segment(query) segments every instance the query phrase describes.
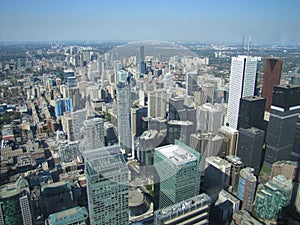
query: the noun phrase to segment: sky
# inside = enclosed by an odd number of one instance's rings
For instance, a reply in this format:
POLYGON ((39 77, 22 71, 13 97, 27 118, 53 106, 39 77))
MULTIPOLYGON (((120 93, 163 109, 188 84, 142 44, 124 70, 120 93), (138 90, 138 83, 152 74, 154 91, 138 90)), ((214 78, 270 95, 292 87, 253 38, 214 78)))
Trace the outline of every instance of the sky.
POLYGON ((244 34, 246 40, 251 35, 252 43, 300 43, 300 0, 252 0, 248 1, 238 0, 111 0, 0 0, 0 41, 40 41, 63 40, 156 40, 175 41, 184 40, 218 42, 241 42, 244 34))

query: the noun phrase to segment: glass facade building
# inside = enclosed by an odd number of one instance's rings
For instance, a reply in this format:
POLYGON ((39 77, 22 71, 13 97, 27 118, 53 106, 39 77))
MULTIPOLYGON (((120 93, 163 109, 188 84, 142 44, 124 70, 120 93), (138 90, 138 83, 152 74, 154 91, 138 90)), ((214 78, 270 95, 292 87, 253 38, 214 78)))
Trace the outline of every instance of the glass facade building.
POLYGON ((91 225, 100 225, 105 224, 109 225, 122 224, 128 224, 129 218, 128 209, 128 169, 124 158, 120 151, 120 147, 115 145, 98 149, 90 150, 84 153, 85 162, 88 202, 90 221, 91 225))
POLYGON ((156 170, 159 177, 159 208, 161 209, 194 196, 198 195, 200 192, 200 170, 201 154, 190 148, 176 139, 174 145, 168 145, 154 149, 154 165, 156 170))

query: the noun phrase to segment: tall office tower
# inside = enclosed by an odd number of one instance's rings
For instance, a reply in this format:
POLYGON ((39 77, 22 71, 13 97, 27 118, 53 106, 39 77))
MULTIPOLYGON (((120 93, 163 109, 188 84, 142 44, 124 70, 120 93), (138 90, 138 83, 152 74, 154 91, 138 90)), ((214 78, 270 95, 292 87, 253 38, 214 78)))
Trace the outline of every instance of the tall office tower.
POLYGON ((136 108, 132 108, 131 112, 131 116, 132 120, 131 123, 132 131, 132 135, 136 137, 140 136, 144 131, 148 130, 148 121, 146 120, 148 113, 148 111, 146 107, 138 107, 136 108))
POLYGON ((229 97, 228 103, 227 120, 228 126, 236 130, 238 126, 238 119, 240 104, 240 99, 245 97, 254 96, 255 86, 256 82, 257 62, 257 58, 248 56, 239 56, 237 57, 232 57, 231 68, 230 78, 229 97))
POLYGON ((168 118, 169 120, 186 121, 191 121, 193 124, 193 128, 195 132, 196 126, 196 111, 193 105, 188 105, 184 103, 184 98, 182 97, 173 97, 169 99, 169 113, 168 118))
POLYGON ((138 61, 138 70, 141 75, 144 75, 146 71, 145 57, 144 52, 144 46, 140 46, 139 50, 138 61))
POLYGON ((293 187, 292 180, 288 179, 281 175, 277 175, 279 176, 274 177, 264 185, 260 184, 256 193, 255 201, 254 206, 254 215, 259 219, 263 221, 268 220, 278 219, 278 217, 284 208, 290 204, 290 201, 293 187))
POLYGON ((187 73, 186 76, 186 91, 187 95, 193 95, 193 93, 199 89, 200 89, 200 88, 197 82, 197 78, 198 74, 196 73, 187 73))
POLYGON ((237 193, 238 188, 238 184, 240 172, 243 167, 244 167, 243 163, 240 158, 234 155, 230 155, 226 157, 226 159, 231 165, 230 183, 230 184, 232 188, 232 193, 237 193))
POLYGON ((293 143, 293 147, 291 155, 291 158, 298 161, 299 163, 300 159, 300 147, 299 149, 300 143, 300 123, 299 121, 296 125, 296 129, 293 143))
POLYGON ((205 192, 209 194, 209 196, 216 200, 220 191, 223 189, 227 190, 229 186, 230 176, 231 167, 230 163, 223 159, 217 156, 206 157, 205 163, 206 165, 204 180, 204 188, 205 192))
POLYGON ((201 87, 205 94, 206 98, 206 102, 208 102, 212 104, 214 104, 215 94, 216 88, 215 84, 209 83, 205 83, 201 85, 201 87))
POLYGON ((67 84, 68 88, 76 88, 77 86, 77 84, 76 77, 74 76, 70 77, 67 77, 67 84))
POLYGON ((122 70, 118 72, 117 95, 117 105, 118 127, 118 136, 121 149, 125 151, 126 154, 131 155, 132 151, 132 147, 131 126, 131 98, 130 83, 130 79, 127 72, 122 70))
POLYGON ((72 106, 74 111, 75 111, 81 108, 85 107, 85 105, 81 106, 80 103, 80 93, 79 88, 69 88, 68 93, 69 98, 72 100, 72 106))
POLYGON ((97 70, 101 76, 102 73, 102 58, 100 54, 97 54, 97 70))
POLYGON ((222 126, 218 131, 218 135, 224 137, 224 139, 223 143, 219 152, 219 156, 223 158, 224 158, 229 155, 236 155, 237 149, 238 137, 239 133, 238 130, 236 130, 230 127, 224 126, 222 126))
POLYGON ((291 158, 292 151, 296 128, 296 123, 298 122, 298 118, 300 110, 300 86, 281 85, 279 86, 274 86, 274 91, 272 100, 272 104, 270 113, 270 117, 267 130, 266 141, 267 145, 265 157, 265 163, 270 165, 275 162, 281 160, 287 160, 291 158))
POLYGON ((197 130, 199 130, 202 132, 207 132, 216 134, 218 133, 218 129, 223 125, 223 111, 215 105, 209 104, 211 103, 207 103, 197 107, 197 130))
POLYGON ((182 142, 187 145, 190 143, 190 135, 194 133, 194 126, 193 122, 189 121, 176 120, 172 120, 167 123, 167 143, 171 144, 175 144, 174 143, 176 139, 181 141, 182 142))
POLYGON ((241 99, 240 102, 240 106, 238 122, 238 129, 243 128, 247 129, 248 128, 255 127, 260 129, 266 131, 267 126, 267 122, 265 121, 264 120, 264 116, 266 99, 261 97, 252 96, 250 97, 246 97, 241 99))
POLYGON ((55 115, 56 117, 63 116, 63 113, 66 112, 71 112, 73 111, 72 100, 73 99, 65 98, 59 98, 56 100, 55 111, 55 115))
POLYGON ((262 89, 262 97, 266 98, 266 102, 265 109, 266 111, 270 112, 271 107, 272 103, 273 89, 275 85, 279 85, 280 83, 281 74, 283 61, 282 59, 270 58, 266 58, 264 67, 264 71, 262 89))
POLYGON ((33 217, 31 209, 30 202, 29 186, 27 180, 26 180, 20 176, 16 182, 12 183, 6 184, 0 187, 0 224, 20 224, 33 225, 33 217))
POLYGON ((91 149, 95 149, 100 148, 105 146, 104 127, 104 120, 101 118, 91 118, 93 119, 86 120, 83 122, 84 128, 84 133, 85 143, 84 148, 85 146, 85 151, 91 149))
POLYGON ((154 166, 156 170, 159 177, 159 190, 155 190, 155 192, 159 192, 159 208, 161 209, 197 195, 200 193, 200 165, 201 157, 200 153, 199 153, 180 142, 176 140, 174 145, 168 145, 156 148, 155 147, 154 154, 154 166))
POLYGON ((247 129, 241 128, 239 130, 239 136, 238 140, 237 155, 242 158, 241 159, 245 166, 249 167, 254 168, 254 173, 257 177, 259 175, 261 164, 262 166, 262 154, 264 142, 264 138, 265 132, 257 128, 253 127, 247 129))
POLYGON ((113 225, 118 224, 128 224, 129 217, 128 214, 128 169, 124 158, 120 151, 120 147, 116 146, 111 146, 87 151, 84 155, 85 161, 85 170, 87 186, 88 205, 90 221, 91 225, 102 224, 109 224, 113 225))
POLYGON ((254 171, 254 169, 249 167, 246 167, 240 171, 240 175, 238 185, 237 196, 242 202, 242 209, 245 209, 251 212, 253 207, 253 203, 257 184, 257 179, 253 173, 254 171))
POLYGON ((163 117, 163 119, 166 115, 167 107, 167 95, 166 90, 162 89, 159 90, 148 92, 148 116, 151 118, 159 117, 163 117))
POLYGON ((194 224, 209 225, 209 218, 211 199, 207 194, 204 193, 184 200, 174 205, 171 205, 165 208, 158 210, 154 212, 154 224, 158 225, 171 224, 194 224))

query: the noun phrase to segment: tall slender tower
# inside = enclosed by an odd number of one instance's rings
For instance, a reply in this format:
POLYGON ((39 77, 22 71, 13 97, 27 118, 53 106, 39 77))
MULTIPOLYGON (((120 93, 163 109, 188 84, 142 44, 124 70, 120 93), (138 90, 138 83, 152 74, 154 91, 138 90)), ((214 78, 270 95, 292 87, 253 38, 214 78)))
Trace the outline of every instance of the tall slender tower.
POLYGON ((232 57, 231 68, 230 80, 229 95, 228 105, 227 118, 227 124, 232 128, 237 129, 238 125, 238 119, 240 103, 240 99, 245 97, 254 96, 255 87, 256 81, 257 61, 257 57, 245 56, 239 56, 237 57, 232 57))
POLYGON ((117 104, 118 126, 118 136, 121 149, 128 155, 131 155, 132 151, 132 147, 131 126, 131 100, 130 83, 129 81, 130 79, 127 72, 122 70, 118 72, 117 77, 118 75, 117 90, 117 104))
POLYGON ((116 145, 112 146, 102 148, 90 150, 84 153, 85 163, 85 170, 87 185, 87 190, 89 214, 91 225, 106 224, 112 225, 119 224, 128 224, 128 181, 128 169, 124 158, 120 151, 120 147, 116 145))
POLYGON ((266 58, 264 68, 264 72, 262 88, 262 97, 266 98, 266 103, 265 110, 269 112, 270 112, 272 101, 273 89, 275 85, 279 85, 280 84, 280 80, 282 67, 283 61, 282 59, 270 58, 266 58))
POLYGON ((140 46, 139 50, 138 61, 138 65, 139 73, 141 74, 145 74, 146 70, 145 60, 144 51, 144 46, 140 46))

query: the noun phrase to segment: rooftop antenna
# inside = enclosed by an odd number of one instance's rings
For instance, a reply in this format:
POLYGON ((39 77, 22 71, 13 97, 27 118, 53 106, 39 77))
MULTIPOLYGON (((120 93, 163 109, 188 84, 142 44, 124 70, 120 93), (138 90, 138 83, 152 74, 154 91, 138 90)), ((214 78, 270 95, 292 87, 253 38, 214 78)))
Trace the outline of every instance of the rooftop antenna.
POLYGON ((248 44, 248 49, 247 54, 249 57, 250 53, 250 49, 251 41, 251 36, 250 34, 248 44))

